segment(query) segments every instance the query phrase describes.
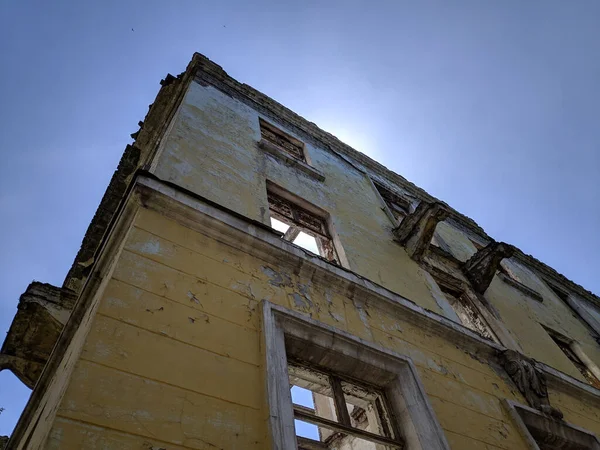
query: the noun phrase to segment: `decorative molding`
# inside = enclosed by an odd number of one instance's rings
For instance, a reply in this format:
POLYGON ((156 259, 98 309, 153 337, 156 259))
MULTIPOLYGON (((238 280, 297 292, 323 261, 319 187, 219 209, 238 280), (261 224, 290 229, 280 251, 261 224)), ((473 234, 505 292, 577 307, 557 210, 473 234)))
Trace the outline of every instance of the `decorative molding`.
POLYGON ((501 242, 492 242, 487 246, 479 250, 468 260, 464 264, 464 269, 465 274, 470 281, 475 291, 482 295, 485 292, 491 283, 494 276, 498 270, 501 260, 510 257, 514 254, 514 247, 508 244, 501 242))
POLYGON ((543 413, 558 419, 563 419, 563 413, 558 409, 551 406, 549 401, 545 376, 543 372, 537 369, 536 362, 513 350, 505 350, 501 356, 504 367, 506 371, 530 405, 543 413))
POLYGON ((445 206, 439 202, 429 203, 421 202, 414 212, 406 216, 402 221, 393 231, 396 241, 405 246, 407 253, 416 261, 421 261, 429 248, 437 224, 448 217, 449 212, 445 206))

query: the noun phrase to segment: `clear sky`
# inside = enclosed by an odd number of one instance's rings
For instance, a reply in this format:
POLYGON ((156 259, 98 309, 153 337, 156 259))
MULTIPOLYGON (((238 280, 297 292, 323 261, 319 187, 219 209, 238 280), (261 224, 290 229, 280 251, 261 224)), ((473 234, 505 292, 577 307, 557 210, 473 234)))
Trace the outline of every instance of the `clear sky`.
MULTIPOLYGON (((600 4, 597 0, 551 1, 496 0, 414 1, 168 1, 41 2, 8 0, 0 2, 0 52, 4 68, 0 73, 0 245, 0 333, 8 330, 20 295, 32 279, 61 285, 121 154, 158 90, 161 77, 182 72, 194 51, 201 52, 225 68, 230 75, 259 89, 476 220, 495 239, 510 242, 591 290, 600 293, 600 178, 600 4)), ((10 434, 29 392, 6 370, 0 374, 0 434, 10 434)))

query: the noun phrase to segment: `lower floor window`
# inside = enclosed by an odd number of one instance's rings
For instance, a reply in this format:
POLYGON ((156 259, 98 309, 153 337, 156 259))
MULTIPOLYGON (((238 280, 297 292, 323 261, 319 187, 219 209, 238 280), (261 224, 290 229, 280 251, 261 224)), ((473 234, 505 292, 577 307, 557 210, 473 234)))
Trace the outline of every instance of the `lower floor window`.
POLYGON ((367 450, 397 449, 403 447, 403 441, 393 428, 385 395, 380 389, 342 378, 332 373, 319 371, 305 364, 297 362, 288 364, 290 386, 294 412, 296 433, 298 437, 298 445, 300 449, 329 449, 352 450, 356 449, 367 450))
POLYGON ((269 410, 269 428, 272 439, 272 448, 311 450, 395 450, 399 449, 422 450, 450 450, 418 376, 418 371, 410 359, 379 346, 365 342, 343 331, 325 325, 306 316, 263 300, 263 334, 267 373, 267 391, 269 410))

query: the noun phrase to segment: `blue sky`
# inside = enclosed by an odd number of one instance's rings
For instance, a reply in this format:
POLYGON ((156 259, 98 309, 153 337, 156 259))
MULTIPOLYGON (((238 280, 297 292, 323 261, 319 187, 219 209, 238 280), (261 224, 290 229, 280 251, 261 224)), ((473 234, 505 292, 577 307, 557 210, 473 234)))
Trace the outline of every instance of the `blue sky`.
MULTIPOLYGON (((225 68, 232 76, 259 89, 399 173, 477 221, 494 238, 512 243, 593 291, 600 292, 600 206, 600 88, 600 1, 406 1, 252 2, 182 1, 175 2, 151 1, 56 2, 0 1, 0 47, 4 68, 0 73, 0 217, 0 332, 7 331, 20 295, 32 279, 60 285, 79 247, 82 238, 122 152, 159 89, 159 80, 168 73, 181 73, 195 50, 203 53, 225 68)), ((0 434, 10 433, 29 393, 6 371, 0 373, 0 434)))

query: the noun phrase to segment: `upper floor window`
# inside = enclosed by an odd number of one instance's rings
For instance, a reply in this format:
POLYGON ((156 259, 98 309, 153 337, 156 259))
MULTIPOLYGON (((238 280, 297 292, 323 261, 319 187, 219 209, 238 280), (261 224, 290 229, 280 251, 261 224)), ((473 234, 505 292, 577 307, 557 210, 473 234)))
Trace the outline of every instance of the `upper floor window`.
POLYGON ((581 350, 576 342, 554 331, 544 327, 549 335, 561 350, 589 383, 600 390, 600 381, 592 372, 588 366, 584 362, 580 356, 583 356, 581 350))
POLYGON ((444 285, 440 285, 440 289, 450 304, 452 308, 458 317, 462 325, 490 340, 497 341, 493 333, 473 303, 469 298, 466 292, 457 290, 444 285))
POLYGON ((303 248, 321 256, 331 262, 338 263, 338 259, 327 224, 326 218, 313 213, 291 201, 269 190, 267 194, 269 204, 271 227, 283 233, 283 239, 291 242, 303 248))
POLYGON ((300 141, 290 136, 272 125, 261 119, 259 119, 261 138, 265 141, 301 161, 306 162, 306 158, 304 152, 304 144, 300 141))
POLYGON ((295 429, 298 439, 299 449, 350 449, 403 448, 403 441, 393 427, 388 407, 388 401, 383 390, 345 379, 332 372, 319 370, 301 363, 288 363, 289 378, 295 421, 295 429))
POLYGON ((504 261, 500 263, 499 268, 497 273, 500 278, 505 282, 528 296, 538 301, 543 302, 543 297, 539 293, 526 285, 522 282, 517 274, 516 274, 504 261))
POLYGON ((409 201, 397 194, 378 183, 374 182, 375 187, 385 202, 390 211, 399 224, 407 214, 408 215, 410 211, 410 205, 409 201))

